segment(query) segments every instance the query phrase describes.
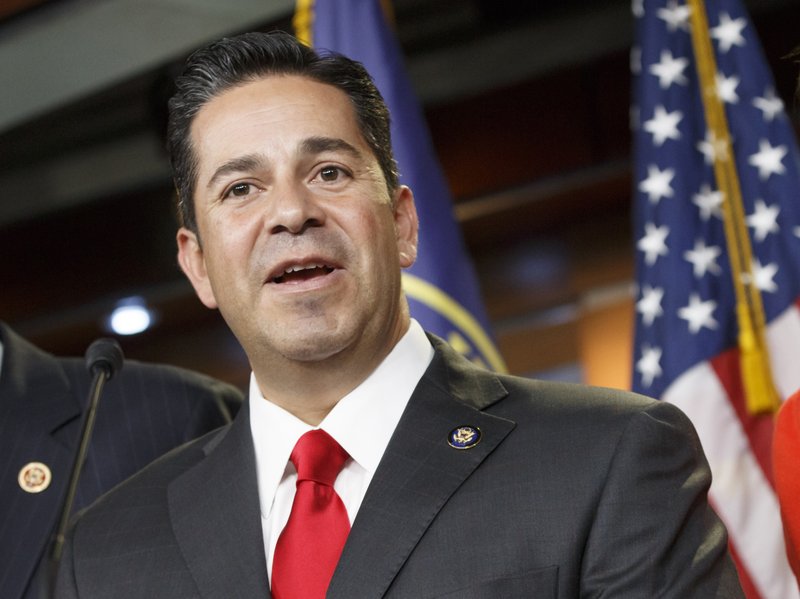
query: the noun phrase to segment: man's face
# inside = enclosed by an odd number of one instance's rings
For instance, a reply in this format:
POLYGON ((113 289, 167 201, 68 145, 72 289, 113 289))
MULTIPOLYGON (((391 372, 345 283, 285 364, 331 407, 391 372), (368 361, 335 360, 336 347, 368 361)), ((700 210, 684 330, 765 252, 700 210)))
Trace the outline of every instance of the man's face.
POLYGON ((416 255, 417 221, 411 191, 401 186, 390 199, 380 166, 359 132, 351 102, 341 90, 298 76, 271 76, 228 90, 205 105, 198 113, 189 132, 198 164, 195 198, 198 236, 183 228, 178 232, 179 260, 202 302, 209 307, 218 307, 258 373, 259 365, 280 365, 282 361, 317 362, 331 358, 371 360, 386 355, 406 329, 408 316, 401 299, 400 268, 412 265, 416 255))

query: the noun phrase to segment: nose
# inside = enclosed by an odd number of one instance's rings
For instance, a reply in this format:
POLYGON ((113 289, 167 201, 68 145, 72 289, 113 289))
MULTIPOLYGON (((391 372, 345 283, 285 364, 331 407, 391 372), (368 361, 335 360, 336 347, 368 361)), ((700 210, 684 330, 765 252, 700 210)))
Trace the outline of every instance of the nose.
POLYGON ((273 191, 273 195, 269 202, 269 207, 267 211, 265 226, 271 233, 278 233, 287 232, 294 235, 301 234, 309 228, 323 226, 325 219, 325 213, 310 191, 300 184, 277 186, 273 191))

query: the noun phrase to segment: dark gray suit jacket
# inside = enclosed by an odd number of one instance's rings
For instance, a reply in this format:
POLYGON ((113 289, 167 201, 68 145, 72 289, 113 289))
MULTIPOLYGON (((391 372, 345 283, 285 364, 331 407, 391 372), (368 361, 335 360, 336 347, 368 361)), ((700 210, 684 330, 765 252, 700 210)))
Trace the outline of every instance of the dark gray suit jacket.
MULTIPOLYGON (((732 562, 727 554, 725 529, 705 500, 711 476, 697 438, 687 418, 673 406, 623 392, 498 376, 474 367, 435 339, 436 356, 411 398, 364 499, 329 588, 328 597, 345 599, 396 598, 624 597, 733 598, 742 596, 732 562), (447 445, 448 433, 462 424, 481 429, 482 441, 472 449, 458 450, 447 445)), ((168 455, 103 499, 77 523, 59 578, 59 598, 269 598, 260 520, 253 449, 246 407, 232 426, 168 455)))
MULTIPOLYGON (((0 373, 0 598, 38 597, 40 590, 33 587, 34 575, 59 517, 82 423, 82 415, 91 382, 83 358, 57 358, 36 348, 0 321, 0 338, 3 344, 3 364, 0 373), (24 492, 17 480, 20 469, 30 462, 42 462, 52 470, 52 484, 39 494, 24 492)), ((176 368, 127 361, 122 369, 106 386, 98 407, 94 432, 76 496, 75 508, 81 508, 167 451, 225 424, 228 414, 241 405, 241 393, 233 387, 210 378, 176 368)))

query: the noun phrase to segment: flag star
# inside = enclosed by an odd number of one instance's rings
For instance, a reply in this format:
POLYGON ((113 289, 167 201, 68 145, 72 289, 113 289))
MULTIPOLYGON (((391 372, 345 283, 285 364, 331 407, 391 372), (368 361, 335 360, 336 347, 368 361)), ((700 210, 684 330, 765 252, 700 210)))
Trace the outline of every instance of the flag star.
POLYGON ((743 47, 745 44, 745 39, 741 34, 747 23, 744 18, 740 18, 732 20, 727 12, 720 12, 720 24, 710 30, 711 36, 719 42, 719 48, 722 53, 727 53, 733 45, 743 47))
POLYGON ((773 293, 778 292, 778 285, 773 281, 778 269, 778 265, 774 263, 770 263, 764 266, 760 262, 756 257, 752 265, 752 274, 756 287, 761 291, 773 293))
POLYGON ((650 387, 654 379, 662 375, 663 371, 660 365, 660 361, 662 354, 661 348, 657 347, 651 347, 647 344, 643 344, 640 358, 636 364, 636 371, 642 375, 642 383, 644 387, 650 387))
POLYGON ((714 163, 715 159, 726 160, 730 157, 728 143, 725 139, 717 139, 713 131, 706 129, 706 135, 704 140, 697 142, 696 147, 704 156, 705 163, 710 165, 714 163))
POLYGON ((696 278, 701 278, 708 272, 717 275, 722 271, 716 261, 717 257, 721 256, 721 249, 717 246, 706 246, 704 240, 696 240, 693 250, 684 251, 684 258, 693 265, 693 273, 696 278))
POLYGON ((775 146, 773 147, 768 140, 762 138, 759 142, 759 152, 751 155, 748 160, 749 164, 758 168, 760 179, 765 180, 769 178, 771 174, 782 174, 786 171, 781 159, 787 154, 788 149, 785 145, 775 146))
POLYGON ((662 171, 655 165, 648 165, 648 177, 641 181, 638 187, 640 191, 647 194, 650 202, 656 204, 664 197, 673 197, 674 191, 670 184, 675 175, 675 169, 668 168, 662 171))
POLYGON ((779 233, 779 226, 777 222, 777 218, 781 207, 777 204, 768 207, 763 200, 759 199, 755 203, 754 212, 746 217, 747 224, 753 228, 756 241, 761 242, 771 233, 779 233))
POLYGON ((653 223, 645 223, 645 235, 637 243, 637 248, 641 251, 645 253, 645 262, 648 266, 652 266, 660 256, 667 256, 668 250, 665 241, 670 232, 667 226, 656 227, 653 223))
POLYGON ((674 58, 669 50, 662 50, 661 55, 660 62, 653 64, 649 67, 649 72, 655 75, 659 78, 659 86, 663 89, 667 89, 674 83, 678 83, 682 85, 688 84, 688 80, 683 73, 689 64, 689 60, 682 57, 678 58, 674 58))
POLYGON ((645 0, 632 0, 631 5, 631 10, 634 17, 638 18, 643 17, 645 13, 643 4, 645 0))
POLYGON ((719 326, 717 322, 713 317, 713 313, 717 306, 717 302, 712 300, 702 301, 697 293, 691 293, 688 305, 678 310, 678 316, 688 322, 689 329, 692 334, 696 334, 704 327, 711 329, 715 329, 719 326))
POLYGON ((668 0, 666 8, 662 8, 657 11, 657 16, 666 22, 668 31, 673 32, 677 31, 679 28, 688 32, 688 22, 690 15, 690 8, 686 5, 678 5, 677 0, 668 0))
POLYGON ((657 105, 655 109, 653 118, 644 123, 644 130, 653 135, 653 141, 656 146, 661 146, 668 139, 678 140, 681 136, 678 127, 678 123, 683 119, 683 113, 679 111, 667 112, 663 105, 657 105))
POLYGON ((637 302, 636 307, 637 312, 641 313, 643 323, 647 326, 651 326, 656 317, 663 315, 663 310, 661 304, 663 298, 664 292, 663 288, 653 288, 648 285, 645 285, 642 292, 642 298, 637 302))
POLYGON ((717 94, 723 102, 731 104, 737 104, 739 99, 736 90, 740 82, 740 78, 736 76, 726 77, 721 73, 716 73, 716 86, 717 94))
POLYGON ((800 238, 800 226, 794 227, 793 232, 793 233, 796 237, 800 238))
POLYGON ((662 371, 660 361, 662 353, 661 349, 657 347, 644 346, 642 350, 642 356, 637 362, 636 369, 642 376, 642 383, 644 387, 650 387, 654 379, 662 375, 662 371))
POLYGON ((770 122, 774 120, 774 118, 784 112, 784 104, 782 100, 774 94, 774 90, 770 88, 771 89, 767 89, 763 97, 757 97, 752 100, 752 104, 757 108, 763 112, 763 117, 765 121, 770 122))
POLYGON ((722 213, 721 208, 723 200, 723 193, 719 191, 712 191, 710 185, 704 183, 698 193, 693 195, 692 201, 699 208, 700 214, 700 218, 704 221, 708 221, 712 215, 722 220, 722 213))

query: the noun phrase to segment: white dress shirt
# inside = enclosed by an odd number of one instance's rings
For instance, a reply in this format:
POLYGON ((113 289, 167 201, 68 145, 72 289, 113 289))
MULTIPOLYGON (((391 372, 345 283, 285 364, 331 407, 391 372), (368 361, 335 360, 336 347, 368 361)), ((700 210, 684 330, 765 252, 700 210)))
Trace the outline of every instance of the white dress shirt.
MULTIPOLYGON (((338 402, 318 427, 330 434, 350 455, 334 485, 345 506, 352 524, 377 467, 413 391, 433 358, 434 351, 421 326, 412 318, 410 328, 385 359, 367 379, 338 402)), ((271 579, 274 550, 279 536, 289 517, 296 487, 296 471, 289 457, 299 437, 314 428, 263 397, 251 373, 249 396, 251 427, 255 451, 262 528, 268 571, 271 579)))

